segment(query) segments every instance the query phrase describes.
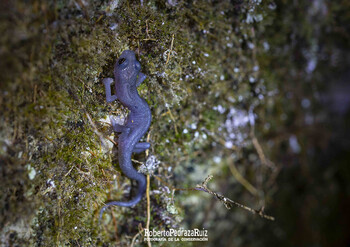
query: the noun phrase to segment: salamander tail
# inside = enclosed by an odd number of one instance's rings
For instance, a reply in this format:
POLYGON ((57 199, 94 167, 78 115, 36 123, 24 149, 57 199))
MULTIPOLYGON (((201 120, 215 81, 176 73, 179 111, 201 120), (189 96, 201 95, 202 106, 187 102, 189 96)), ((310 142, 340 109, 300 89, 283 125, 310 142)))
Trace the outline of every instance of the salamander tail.
POLYGON ((106 204, 100 211, 99 218, 99 222, 101 221, 103 214, 106 209, 111 206, 118 206, 127 207, 131 207, 135 205, 140 201, 144 194, 146 189, 146 179, 144 175, 140 173, 137 174, 139 175, 137 179, 138 185, 138 191, 136 196, 131 200, 126 202, 118 201, 114 201, 107 203, 106 204))

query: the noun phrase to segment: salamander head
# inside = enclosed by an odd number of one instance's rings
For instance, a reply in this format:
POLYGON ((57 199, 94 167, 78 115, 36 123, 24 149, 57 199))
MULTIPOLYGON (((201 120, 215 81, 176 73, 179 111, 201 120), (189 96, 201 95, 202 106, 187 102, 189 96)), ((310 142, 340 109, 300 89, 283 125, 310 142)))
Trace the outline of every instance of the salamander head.
POLYGON ((136 79, 138 74, 139 74, 141 67, 140 63, 136 60, 135 54, 134 52, 129 50, 125 50, 118 59, 115 65, 114 70, 114 74, 117 81, 123 84, 126 83, 130 84, 132 83, 136 83, 136 79))

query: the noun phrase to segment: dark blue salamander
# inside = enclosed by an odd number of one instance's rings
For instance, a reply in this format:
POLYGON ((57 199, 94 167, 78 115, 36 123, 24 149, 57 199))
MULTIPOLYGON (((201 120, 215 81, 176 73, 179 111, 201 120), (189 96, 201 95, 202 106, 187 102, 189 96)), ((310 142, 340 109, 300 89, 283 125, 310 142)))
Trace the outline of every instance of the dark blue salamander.
POLYGON ((138 203, 141 199, 146 189, 146 179, 144 175, 140 173, 133 167, 131 159, 132 153, 139 153, 144 151, 150 147, 149 142, 139 142, 142 136, 146 133, 150 126, 151 120, 151 111, 146 101, 138 95, 137 87, 146 79, 146 75, 140 72, 141 66, 137 60, 133 51, 125 50, 116 62, 114 69, 114 74, 115 80, 111 78, 107 78, 103 80, 105 86, 107 102, 111 102, 117 99, 130 110, 125 125, 119 125, 112 117, 111 120, 114 131, 121 133, 118 140, 118 153, 119 165, 123 173, 129 178, 138 181, 138 190, 137 195, 131 200, 126 202, 116 201, 107 203, 100 211, 100 220, 105 209, 111 206, 119 206, 130 207, 138 203), (111 95, 111 83, 115 82, 115 95, 111 95))

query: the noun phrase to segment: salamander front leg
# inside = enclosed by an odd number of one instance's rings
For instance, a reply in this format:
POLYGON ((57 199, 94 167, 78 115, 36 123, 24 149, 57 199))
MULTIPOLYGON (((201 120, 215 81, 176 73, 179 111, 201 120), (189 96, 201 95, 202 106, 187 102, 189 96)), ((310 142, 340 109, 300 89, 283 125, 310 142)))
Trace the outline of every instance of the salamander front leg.
POLYGON ((146 75, 141 72, 139 72, 138 77, 136 83, 136 87, 137 87, 148 77, 146 75))
POLYGON ((102 80, 104 81, 103 82, 105 86, 106 97, 106 101, 109 103, 112 102, 117 99, 117 96, 115 95, 111 95, 111 84, 115 81, 111 78, 106 78, 102 80))
POLYGON ((150 143, 146 142, 140 142, 136 144, 133 150, 134 153, 140 153, 150 148, 150 143))

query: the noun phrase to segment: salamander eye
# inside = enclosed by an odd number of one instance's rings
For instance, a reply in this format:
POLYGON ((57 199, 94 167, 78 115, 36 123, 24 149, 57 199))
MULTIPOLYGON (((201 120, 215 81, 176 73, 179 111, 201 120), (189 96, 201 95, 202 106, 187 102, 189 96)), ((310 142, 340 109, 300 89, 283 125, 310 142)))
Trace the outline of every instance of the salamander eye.
POLYGON ((121 58, 118 62, 119 65, 123 64, 126 60, 125 58, 121 58))
POLYGON ((118 66, 123 69, 127 67, 128 63, 127 59, 123 58, 120 58, 118 61, 118 66))

